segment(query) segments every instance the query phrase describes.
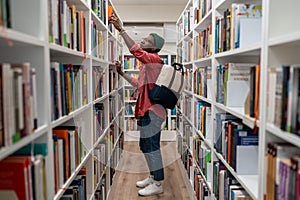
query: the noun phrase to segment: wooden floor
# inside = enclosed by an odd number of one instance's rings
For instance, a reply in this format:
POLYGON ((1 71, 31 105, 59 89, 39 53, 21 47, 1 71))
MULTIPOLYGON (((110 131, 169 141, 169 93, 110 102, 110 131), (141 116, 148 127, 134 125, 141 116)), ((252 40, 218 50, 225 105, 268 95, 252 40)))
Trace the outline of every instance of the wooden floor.
POLYGON ((149 175, 148 169, 146 165, 146 161, 143 155, 140 151, 138 147, 138 142, 125 142, 123 154, 113 180, 113 184, 109 193, 108 200, 137 200, 141 199, 146 200, 155 200, 159 199, 168 200, 186 200, 193 199, 192 189, 187 179, 183 177, 181 160, 176 152, 176 142, 162 142, 161 147, 164 166, 165 179, 162 183, 164 189, 164 193, 157 195, 150 196, 146 197, 139 196, 138 193, 139 188, 135 186, 136 181, 141 180, 145 178, 149 175))

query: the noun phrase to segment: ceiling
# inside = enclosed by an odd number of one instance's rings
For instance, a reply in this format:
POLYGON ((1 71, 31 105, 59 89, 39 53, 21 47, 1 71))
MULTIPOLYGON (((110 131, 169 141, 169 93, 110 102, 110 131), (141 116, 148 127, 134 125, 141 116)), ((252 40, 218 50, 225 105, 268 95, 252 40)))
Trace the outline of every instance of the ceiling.
POLYGON ((175 23, 183 11, 188 1, 189 0, 110 0, 116 9, 119 16, 124 23, 175 23))
POLYGON ((115 6, 120 5, 186 5, 188 1, 189 0, 111 0, 115 6))

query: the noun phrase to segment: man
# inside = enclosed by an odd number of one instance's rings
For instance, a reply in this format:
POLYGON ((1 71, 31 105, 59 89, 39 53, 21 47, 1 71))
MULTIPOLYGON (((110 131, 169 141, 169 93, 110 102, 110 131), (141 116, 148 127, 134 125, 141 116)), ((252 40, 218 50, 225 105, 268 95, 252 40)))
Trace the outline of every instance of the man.
POLYGON ((130 51, 142 64, 140 67, 139 76, 137 79, 128 75, 122 71, 120 62, 116 62, 116 68, 118 73, 134 86, 138 87, 138 96, 135 109, 135 116, 140 127, 140 137, 139 146, 145 157, 150 172, 150 176, 143 180, 136 183, 136 187, 144 188, 138 191, 139 195, 146 196, 162 193, 163 189, 161 182, 164 178, 164 174, 160 146, 161 126, 166 117, 166 109, 160 105, 150 101, 147 90, 152 89, 162 67, 162 61, 158 54, 158 53, 162 48, 164 44, 164 39, 156 33, 151 33, 138 44, 127 34, 125 30, 118 21, 117 17, 112 16, 109 20, 119 32, 124 40, 126 45, 130 51))

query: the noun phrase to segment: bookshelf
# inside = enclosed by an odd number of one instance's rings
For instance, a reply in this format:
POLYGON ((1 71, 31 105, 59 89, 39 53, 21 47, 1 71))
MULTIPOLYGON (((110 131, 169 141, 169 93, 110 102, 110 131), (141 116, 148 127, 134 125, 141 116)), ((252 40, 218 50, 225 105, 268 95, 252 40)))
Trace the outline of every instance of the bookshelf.
MULTIPOLYGON (((137 90, 124 79, 124 100, 125 110, 124 108, 125 114, 124 116, 125 122, 124 121, 126 133, 126 140, 132 140, 136 141, 139 137, 138 136, 139 132, 138 127, 136 123, 136 119, 134 117, 134 110, 136 102, 136 94, 137 90)), ((167 117, 165 121, 162 125, 162 132, 165 134, 162 134, 162 141, 167 141, 175 139, 176 117, 176 108, 172 110, 167 109, 167 117)), ((138 77, 139 68, 142 63, 133 56, 129 54, 125 54, 124 57, 123 67, 124 72, 128 73, 132 76, 138 77)), ((175 60, 177 56, 170 54, 165 54, 161 53, 160 56, 164 63, 168 64, 172 64, 175 60)))
POLYGON ((46 1, 32 0, 26 1, 6 0, 1 2, 0 30, 1 100, 1 131, 0 166, 2 175, 9 172, 13 174, 25 173, 23 177, 24 183, 14 187, 15 180, 13 176, 4 179, 12 184, 1 185, 0 194, 8 199, 13 198, 16 194, 19 199, 57 199, 74 195, 81 199, 105 199, 109 192, 117 165, 122 153, 124 137, 124 119, 123 115, 124 103, 122 85, 118 80, 118 76, 113 67, 114 63, 123 56, 123 46, 120 36, 108 23, 108 16, 112 10, 117 13, 111 1, 67 0, 50 0, 46 1))
POLYGON ((232 185, 237 184, 244 190, 244 196, 249 196, 253 199, 274 199, 278 198, 293 199, 298 198, 299 190, 293 185, 298 184, 299 176, 299 108, 299 54, 299 26, 294 23, 299 2, 292 0, 285 3, 278 1, 246 1, 224 0, 211 1, 205 0, 189 0, 177 22, 178 39, 177 44, 177 62, 182 62, 187 69, 185 90, 177 107, 177 139, 178 149, 191 184, 196 187, 195 196, 200 199, 199 192, 212 199, 226 199, 226 193, 222 191, 231 189, 222 180, 230 181, 232 185), (236 13, 242 12, 239 8, 242 3, 261 5, 252 8, 253 13, 257 13, 251 18, 236 17, 236 13), (253 141, 249 146, 239 143, 240 134, 236 135, 239 130, 248 130, 247 138, 253 141), (240 67, 249 71, 244 73, 240 70, 238 76, 233 73, 233 66, 240 67), (286 189, 281 182, 289 181, 289 185, 286 189), (246 160, 241 156, 247 148, 246 160), (247 92, 242 96, 243 91, 238 87, 243 87, 247 92), (279 194, 277 187, 282 189, 279 194))

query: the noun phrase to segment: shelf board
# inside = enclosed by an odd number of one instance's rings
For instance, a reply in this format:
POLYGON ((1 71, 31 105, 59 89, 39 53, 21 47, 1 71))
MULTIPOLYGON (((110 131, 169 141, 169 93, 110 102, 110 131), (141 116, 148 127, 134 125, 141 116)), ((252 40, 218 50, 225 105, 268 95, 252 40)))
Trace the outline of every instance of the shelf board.
POLYGON ((124 72, 137 73, 139 73, 139 69, 124 69, 124 72))
MULTIPOLYGON (((245 3, 245 0, 233 0, 229 1, 225 0, 218 0, 217 2, 216 0, 215 8, 218 10, 223 11, 230 7, 231 4, 234 3, 245 3)), ((261 4, 262 2, 262 0, 251 0, 250 2, 254 4, 261 4)))
POLYGON ((198 24, 194 24, 194 29, 197 31, 201 31, 206 29, 212 22, 212 8, 201 20, 198 24))
POLYGON ((35 141, 35 140, 43 135, 48 133, 48 126, 44 125, 42 126, 41 126, 36 130, 35 130, 33 134, 28 135, 22 138, 21 139, 21 140, 14 144, 2 147, 0 150, 0 160, 1 160, 10 155, 19 149, 33 141, 35 141))
POLYGON ((210 104, 212 104, 212 100, 211 99, 207 99, 206 97, 201 96, 197 94, 194 94, 194 97, 201 100, 206 102, 210 104))
POLYGON ((258 44, 253 44, 253 45, 246 48, 240 48, 234 49, 219 53, 215 54, 214 57, 217 58, 232 57, 232 56, 236 57, 241 56, 260 56, 261 44, 262 43, 256 43, 258 44))
POLYGON ((46 42, 40 39, 30 35, 20 32, 10 29, 5 29, 7 28, 0 27, 0 46, 6 48, 4 47, 9 47, 9 43, 10 43, 14 46, 22 47, 23 46, 28 48, 28 46, 36 46, 41 47, 45 46, 46 42))
POLYGON ((204 65, 211 66, 212 61, 212 57, 211 56, 209 57, 202 58, 195 60, 194 59, 194 63, 199 65, 200 64, 204 65))
POLYGON ((60 125, 61 124, 62 124, 75 117, 79 114, 85 111, 89 108, 90 104, 86 104, 88 105, 85 105, 78 109, 72 112, 67 115, 63 116, 58 119, 55 120, 51 122, 51 128, 55 128, 55 127, 60 125))
POLYGON ((218 103, 216 103, 216 107, 225 111, 241 119, 242 119, 243 123, 249 127, 253 129, 254 127, 259 125, 260 124, 256 123, 256 119, 244 114, 244 108, 242 107, 227 107, 222 104, 218 103))
POLYGON ((293 133, 288 133, 290 132, 283 131, 278 127, 273 124, 267 123, 266 129, 268 132, 266 133, 269 133, 275 136, 280 138, 285 141, 290 143, 300 148, 300 137, 297 135, 293 133))
POLYGON ((222 155, 215 151, 215 149, 214 148, 214 152, 217 156, 230 172, 242 186, 253 199, 257 200, 258 198, 258 175, 238 175, 233 169, 226 161, 223 157, 222 155))
POLYGON ((57 200, 61 198, 65 191, 76 177, 81 169, 85 164, 89 158, 92 154, 92 151, 94 151, 94 149, 91 149, 83 159, 81 163, 76 168, 74 172, 72 172, 72 173, 68 179, 61 188, 55 195, 54 200, 57 200))
POLYGON ((124 100, 125 103, 136 103, 136 100, 124 100))
POLYGON ((300 32, 295 32, 297 33, 288 34, 281 36, 275 37, 271 37, 268 42, 268 45, 272 47, 273 46, 285 45, 283 46, 292 45, 296 45, 300 46, 300 32))

